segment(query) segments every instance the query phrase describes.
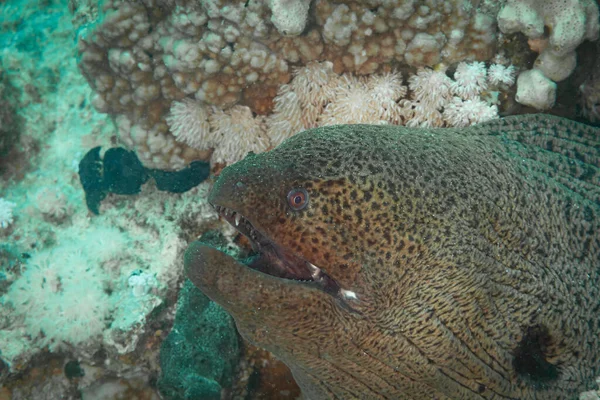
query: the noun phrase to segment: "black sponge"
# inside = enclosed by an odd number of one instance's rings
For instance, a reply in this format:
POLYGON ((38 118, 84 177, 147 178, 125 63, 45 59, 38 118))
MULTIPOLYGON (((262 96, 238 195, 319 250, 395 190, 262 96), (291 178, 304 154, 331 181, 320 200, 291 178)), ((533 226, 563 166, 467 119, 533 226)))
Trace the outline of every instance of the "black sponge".
POLYGON ((208 163, 197 161, 192 162, 187 168, 179 171, 166 171, 144 168, 134 152, 121 148, 112 148, 106 151, 102 160, 100 156, 100 147, 95 147, 86 154, 79 164, 79 172, 80 180, 86 196, 86 203, 89 210, 95 214, 99 214, 100 202, 110 193, 125 195, 130 195, 139 193, 143 184, 152 176, 155 180, 159 190, 180 193, 190 190, 206 179, 210 173, 210 167, 208 163))

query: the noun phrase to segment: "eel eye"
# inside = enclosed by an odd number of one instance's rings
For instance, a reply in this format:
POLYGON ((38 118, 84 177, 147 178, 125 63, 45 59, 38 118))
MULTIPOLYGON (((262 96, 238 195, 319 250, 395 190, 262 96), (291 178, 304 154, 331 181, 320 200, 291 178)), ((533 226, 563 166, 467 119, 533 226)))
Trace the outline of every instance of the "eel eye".
POLYGON ((287 198, 288 204, 291 209, 297 211, 304 209, 308 204, 309 197, 307 191, 303 188, 296 188, 289 191, 287 198))

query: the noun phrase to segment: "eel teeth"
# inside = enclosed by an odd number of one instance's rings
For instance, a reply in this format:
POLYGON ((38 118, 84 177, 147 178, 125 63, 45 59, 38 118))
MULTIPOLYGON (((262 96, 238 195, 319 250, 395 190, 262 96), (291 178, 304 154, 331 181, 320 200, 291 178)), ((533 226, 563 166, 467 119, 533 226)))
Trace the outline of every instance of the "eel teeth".
POLYGON ((339 290, 344 298, 352 300, 358 300, 358 297, 356 293, 352 291, 344 289, 339 290))
POLYGON ((236 214, 235 217, 235 222, 236 226, 240 226, 239 225, 241 218, 240 214, 236 214))
POLYGON ((320 276, 321 270, 321 269, 309 262, 307 262, 307 264, 310 270, 312 278, 315 279, 320 276))

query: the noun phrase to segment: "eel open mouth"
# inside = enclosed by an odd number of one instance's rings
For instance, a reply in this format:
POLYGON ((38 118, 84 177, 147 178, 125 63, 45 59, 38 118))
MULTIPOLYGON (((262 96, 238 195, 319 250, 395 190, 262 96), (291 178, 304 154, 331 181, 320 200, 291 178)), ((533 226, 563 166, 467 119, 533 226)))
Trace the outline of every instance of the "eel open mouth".
POLYGON ((310 262, 286 250, 274 243, 253 226, 247 219, 237 212, 222 206, 213 205, 216 211, 235 228, 250 240, 254 254, 242 262, 249 267, 263 273, 280 278, 314 284, 323 291, 336 297, 342 295, 347 298, 350 292, 340 288, 336 281, 319 268, 310 262))

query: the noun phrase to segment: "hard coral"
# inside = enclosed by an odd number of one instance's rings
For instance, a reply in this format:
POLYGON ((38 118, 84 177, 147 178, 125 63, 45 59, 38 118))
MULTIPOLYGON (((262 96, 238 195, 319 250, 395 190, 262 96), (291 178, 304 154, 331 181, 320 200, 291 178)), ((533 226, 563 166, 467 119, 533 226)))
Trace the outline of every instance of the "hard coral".
POLYGON ((518 87, 522 94, 516 101, 540 109, 548 109, 554 104, 555 94, 551 89, 551 81, 557 82, 566 79, 574 70, 577 63, 575 49, 585 40, 594 40, 598 39, 600 25, 598 18, 599 14, 598 6, 594 0, 509 0, 498 15, 498 26, 505 33, 521 32, 530 38, 530 44, 534 50, 540 52, 534 66, 547 80, 541 86, 536 84, 543 79, 537 74, 526 72, 522 73, 517 83, 518 87), (552 94, 552 98, 547 97, 552 94))
POLYGON ((325 58, 334 62, 336 72, 350 71, 365 74, 376 72, 382 64, 395 60, 418 66, 433 65, 443 61, 451 63, 467 59, 485 60, 493 55, 495 40, 493 10, 465 6, 463 1, 428 2, 404 1, 399 0, 385 1, 370 1, 366 7, 363 1, 338 1, 318 0, 315 4, 315 12, 318 26, 323 26, 323 37, 326 45, 325 58))
POLYGON ((310 4, 310 0, 270 0, 270 6, 272 13, 271 20, 279 32, 285 35, 289 35, 293 36, 298 35, 304 30, 306 23, 310 4))
POLYGON ((263 85, 276 85, 288 79, 287 63, 260 41, 267 38, 271 28, 264 23, 268 10, 261 2, 227 4, 219 1, 193 2, 172 3, 155 0, 144 2, 128 2, 108 1, 104 7, 104 18, 93 33, 80 39, 81 70, 97 93, 94 104, 101 111, 117 115, 119 132, 125 143, 137 150, 146 167, 178 169, 193 160, 206 158, 207 154, 200 152, 174 140, 165 121, 171 102, 191 97, 213 104, 232 105, 239 101, 243 87, 259 82, 263 85))
MULTIPOLYGON (((231 107, 243 98, 246 105, 278 106, 265 99, 254 101, 249 97, 262 91, 251 88, 260 87, 274 95, 278 87, 291 79, 290 65, 326 60, 331 62, 330 72, 324 72, 323 78, 328 79, 329 74, 390 72, 389 63, 396 61, 418 66, 431 65, 443 61, 450 63, 466 59, 485 60, 493 55, 495 38, 493 26, 495 9, 468 7, 460 0, 419 4, 415 1, 387 0, 357 1, 349 0, 332 2, 321 0, 314 2, 312 11, 317 23, 305 28, 305 22, 310 2, 303 0, 244 1, 240 0, 173 1, 167 0, 137 0, 125 2, 108 0, 104 7, 103 18, 88 35, 82 35, 79 42, 80 67, 97 94, 94 103, 99 110, 115 115, 120 135, 126 144, 137 151, 145 167, 179 169, 193 160, 209 157, 209 153, 197 150, 166 117, 186 98, 223 108, 231 107)), ((306 125, 313 127, 323 105, 321 100, 312 99, 310 106, 299 89, 297 94, 302 106, 308 110, 306 125)), ((308 87, 308 91, 318 96, 320 89, 308 87)))

